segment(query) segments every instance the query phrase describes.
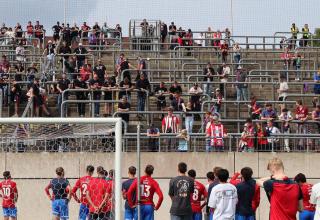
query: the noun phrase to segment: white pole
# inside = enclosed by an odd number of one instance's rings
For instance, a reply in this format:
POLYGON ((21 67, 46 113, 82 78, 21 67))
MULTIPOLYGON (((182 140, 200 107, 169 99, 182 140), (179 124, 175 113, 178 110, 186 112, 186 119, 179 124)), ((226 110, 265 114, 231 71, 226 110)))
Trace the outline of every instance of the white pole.
POLYGON ((116 138, 115 140, 116 144, 115 159, 115 220, 121 220, 121 207, 122 203, 121 192, 121 162, 122 142, 122 121, 123 120, 119 119, 116 124, 115 129, 116 138))
POLYGON ((233 12, 233 0, 229 0, 231 1, 231 7, 230 8, 231 12, 230 10, 231 20, 231 35, 234 35, 233 31, 234 29, 233 12))

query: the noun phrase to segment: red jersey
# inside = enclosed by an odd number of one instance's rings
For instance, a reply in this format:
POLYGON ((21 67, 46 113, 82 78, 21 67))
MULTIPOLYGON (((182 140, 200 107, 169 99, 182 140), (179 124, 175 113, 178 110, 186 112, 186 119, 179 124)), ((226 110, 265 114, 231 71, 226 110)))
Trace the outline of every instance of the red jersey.
POLYGON ((80 75, 82 80, 85 81, 89 80, 91 73, 89 70, 84 70, 86 69, 82 68, 80 70, 80 75))
POLYGON ((178 131, 178 127, 180 122, 179 123, 179 118, 173 115, 171 117, 167 116, 163 118, 162 123, 163 128, 164 126, 164 133, 176 133, 178 131), (171 130, 171 132, 167 132, 170 130, 171 130))
MULTIPOLYGON (((155 192, 159 197, 157 205, 155 207, 156 211, 161 206, 163 199, 163 194, 159 186, 159 185, 152 177, 148 176, 142 176, 140 180, 141 194, 141 198, 140 200, 142 205, 154 205, 153 198, 155 192)), ((136 178, 130 187, 127 193, 127 197, 129 206, 132 207, 134 206, 132 199, 132 194, 136 192, 137 188, 137 180, 136 178)))
POLYGON ((307 183, 303 183, 300 187, 302 192, 303 200, 303 204, 304 210, 307 210, 313 212, 315 211, 315 205, 310 204, 310 198, 312 187, 314 185, 307 183))
POLYGON ((214 146, 220 146, 218 147, 224 146, 224 139, 223 141, 224 136, 226 133, 226 131, 224 127, 221 123, 217 124, 212 124, 208 127, 206 132, 207 134, 211 139, 211 145, 214 146))
POLYGON ((81 193, 80 201, 82 204, 87 205, 88 205, 88 202, 86 198, 87 188, 88 190, 88 185, 90 181, 93 178, 90 176, 84 176, 77 180, 76 184, 75 185, 72 190, 72 194, 75 194, 79 188, 80 190, 80 195, 81 193))
MULTIPOLYGON (((92 213, 96 212, 95 207, 99 207, 105 198, 105 197, 109 190, 110 191, 109 187, 110 187, 106 180, 103 178, 92 178, 89 183, 88 186, 88 194, 94 206, 93 206, 89 204, 89 211, 92 213)), ((101 212, 105 213, 109 211, 108 208, 109 208, 107 204, 105 205, 104 205, 101 211, 101 212)))
POLYGON ((306 118, 308 115, 308 108, 303 106, 300 108, 299 105, 296 109, 296 119, 301 120, 299 119, 306 118))
POLYGON ((200 213, 202 212, 201 201, 202 201, 206 198, 208 194, 206 190, 204 185, 201 183, 195 180, 194 183, 194 191, 192 195, 191 200, 192 212, 195 213, 200 213))
POLYGON ((15 198, 17 198, 18 194, 16 183, 10 179, 9 179, 2 181, 0 184, 0 188, 2 191, 2 198, 3 196, 2 207, 5 208, 14 208, 15 206, 15 198))

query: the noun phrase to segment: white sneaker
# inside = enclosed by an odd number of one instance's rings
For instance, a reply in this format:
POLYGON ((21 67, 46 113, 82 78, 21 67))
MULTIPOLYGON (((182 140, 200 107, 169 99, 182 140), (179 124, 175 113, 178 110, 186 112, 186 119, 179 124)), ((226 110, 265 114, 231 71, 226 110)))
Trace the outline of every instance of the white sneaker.
POLYGON ((289 147, 285 147, 285 150, 288 152, 290 152, 290 148, 289 147))

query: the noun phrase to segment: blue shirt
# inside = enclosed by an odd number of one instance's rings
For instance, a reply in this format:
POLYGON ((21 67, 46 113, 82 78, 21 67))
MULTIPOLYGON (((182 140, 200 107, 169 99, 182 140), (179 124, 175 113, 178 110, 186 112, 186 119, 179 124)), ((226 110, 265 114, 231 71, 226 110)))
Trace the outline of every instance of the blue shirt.
MULTIPOLYGON (((129 189, 135 179, 129 179, 127 180, 122 183, 122 191, 128 192, 129 189)), ((131 209, 128 203, 128 199, 126 199, 125 205, 125 209, 131 209)), ((136 197, 135 193, 134 193, 131 199, 133 201, 135 201, 135 197, 136 197)))
POLYGON ((270 118, 276 118, 277 115, 275 110, 271 109, 273 110, 269 111, 266 109, 265 108, 262 112, 261 116, 263 117, 270 118))
POLYGON ((69 185, 69 181, 67 179, 63 178, 55 178, 50 181, 52 182, 50 182, 54 197, 55 200, 60 199, 67 199, 68 193, 66 190, 69 185))

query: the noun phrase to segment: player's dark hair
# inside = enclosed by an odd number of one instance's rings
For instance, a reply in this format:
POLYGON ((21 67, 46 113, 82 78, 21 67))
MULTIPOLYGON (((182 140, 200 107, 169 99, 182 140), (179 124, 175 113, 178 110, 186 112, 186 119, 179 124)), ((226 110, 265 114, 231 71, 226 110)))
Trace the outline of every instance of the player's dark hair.
POLYGON ((131 175, 135 175, 136 173, 136 167, 132 166, 131 165, 128 169, 128 171, 131 175))
POLYGON ((222 167, 214 167, 213 170, 214 175, 216 178, 218 171, 222 169, 222 167))
POLYGON ((152 165, 147 165, 145 169, 145 172, 146 174, 151 176, 153 174, 154 168, 152 165))
POLYGON ((227 182, 227 181, 229 177, 229 173, 227 169, 221 169, 217 172, 217 176, 220 182, 227 182))
POLYGON ((105 175, 105 172, 103 171, 105 171, 103 167, 102 166, 98 166, 97 169, 97 173, 101 175, 105 175))
POLYGON ((181 162, 178 164, 178 168, 179 172, 183 174, 187 172, 187 164, 183 162, 181 162))
POLYGON ((56 173, 58 176, 62 176, 64 172, 64 171, 63 167, 60 167, 56 168, 56 173))
POLYGON ((244 180, 244 181, 248 181, 252 179, 253 172, 251 168, 249 167, 245 167, 241 169, 241 172, 240 172, 244 180))
POLYGON ((105 178, 106 177, 108 176, 108 171, 107 170, 103 170, 105 178))
POLYGON ((194 178, 196 177, 196 171, 193 169, 192 169, 188 171, 188 176, 194 178))
POLYGON ((210 171, 210 173, 209 171, 206 175, 207 179, 211 180, 212 182, 215 178, 214 173, 210 171))
POLYGON ((89 173, 93 173, 94 171, 94 166, 90 165, 88 165, 86 169, 87 172, 89 173))
POLYGON ((247 118, 246 121, 246 123, 252 123, 252 119, 251 118, 247 118))
POLYGON ((109 172, 109 176, 110 178, 114 177, 114 171, 115 173, 114 169, 110 169, 109 172))
POLYGON ((306 176, 302 173, 300 173, 296 175, 294 179, 295 182, 300 183, 305 183, 306 181, 306 176))
POLYGON ((300 100, 302 99, 298 100, 295 102, 299 105, 302 105, 302 100, 300 100))
POLYGON ((4 179, 8 179, 12 177, 11 176, 10 171, 4 171, 3 174, 4 179))

